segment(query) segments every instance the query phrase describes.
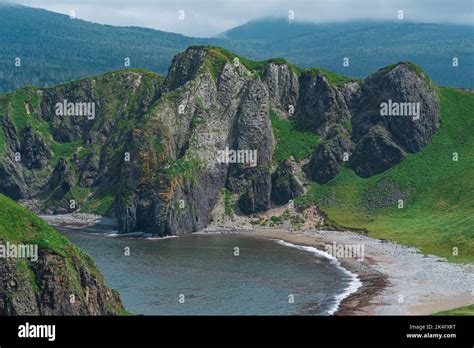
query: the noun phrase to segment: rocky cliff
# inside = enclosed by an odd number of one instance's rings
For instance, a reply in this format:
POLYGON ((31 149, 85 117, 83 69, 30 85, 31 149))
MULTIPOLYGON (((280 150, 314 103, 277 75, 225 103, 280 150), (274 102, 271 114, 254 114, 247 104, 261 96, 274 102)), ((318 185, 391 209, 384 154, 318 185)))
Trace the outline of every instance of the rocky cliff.
POLYGON ((117 315, 124 312, 119 295, 108 288, 91 259, 75 247, 62 235, 26 209, 1 194, 0 197, 0 315, 117 315))
POLYGON ((230 193, 237 213, 250 214, 267 210, 274 204, 284 204, 304 192, 304 180, 325 183, 333 179, 344 166, 350 166, 361 178, 376 175, 399 163, 409 153, 417 152, 429 142, 439 126, 439 104, 434 86, 418 67, 410 63, 400 63, 380 70, 360 82, 320 69, 300 69, 278 58, 256 63, 216 47, 191 47, 174 58, 165 78, 143 70, 130 69, 44 89, 27 88, 0 97, 1 132, 0 191, 17 200, 27 200, 34 209, 48 213, 64 213, 78 210, 116 216, 121 232, 148 230, 159 235, 180 234, 200 230, 211 222, 212 211, 221 200, 224 190, 230 193), (303 158, 295 151, 284 158, 274 158, 275 153, 286 153, 282 140, 277 141, 270 114, 287 124, 296 125, 296 131, 311 132, 318 140, 303 158), (71 105, 70 112, 57 113, 57 104, 71 105), (86 113, 86 105, 95 113, 86 113))

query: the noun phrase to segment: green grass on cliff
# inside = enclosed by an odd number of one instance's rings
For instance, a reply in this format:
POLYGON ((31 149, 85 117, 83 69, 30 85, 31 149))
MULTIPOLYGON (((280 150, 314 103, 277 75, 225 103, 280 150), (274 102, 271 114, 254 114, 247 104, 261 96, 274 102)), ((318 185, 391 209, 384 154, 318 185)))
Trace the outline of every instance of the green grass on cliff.
POLYGON ((21 206, 5 196, 0 194, 0 239, 14 243, 37 244, 39 248, 43 248, 63 256, 66 256, 73 252, 77 252, 77 249, 64 237, 45 222, 27 209, 21 206))
POLYGON ((251 71, 255 71, 258 75, 262 77, 264 73, 266 67, 268 63, 273 62, 283 64, 287 64, 298 76, 301 72, 303 70, 281 58, 272 58, 265 60, 259 61, 251 60, 236 54, 220 47, 212 46, 194 46, 205 48, 209 54, 210 60, 208 66, 210 71, 212 75, 216 78, 222 69, 225 63, 228 62, 233 63, 235 58, 237 58, 241 64, 251 71))
POLYGON ((308 194, 299 198, 301 206, 316 201, 327 214, 330 222, 335 225, 356 228, 367 228, 370 236, 395 241, 405 245, 419 247, 423 253, 442 256, 453 262, 474 262, 474 145, 473 141, 474 127, 474 95, 457 89, 439 87, 438 92, 440 98, 442 123, 438 132, 424 149, 416 154, 411 154, 398 165, 385 172, 366 179, 360 178, 351 170, 346 168, 333 180, 326 185, 313 184, 308 194), (399 209, 396 201, 388 204, 370 204, 369 200, 383 202, 396 191, 401 192, 405 200, 403 209, 399 209), (458 152, 459 161, 453 161, 453 152, 458 152), (458 251, 458 256, 453 254, 456 247, 458 251))
POLYGON ((276 147, 273 156, 273 160, 277 163, 283 162, 293 156, 296 161, 300 161, 310 156, 314 150, 319 141, 319 136, 312 132, 305 129, 303 125, 297 124, 294 120, 281 118, 272 110, 270 110, 270 118, 273 132, 276 142, 276 147))
MULTIPOLYGON (((85 294, 80 282, 80 277, 74 266, 78 262, 84 267, 100 282, 105 286, 103 278, 97 270, 95 265, 91 258, 75 246, 61 234, 33 213, 12 200, 1 194, 0 195, 0 243, 31 244, 38 245, 38 249, 62 256, 66 260, 69 276, 75 284, 73 284, 81 298, 85 300, 85 294)), ((35 276, 28 261, 21 259, 16 264, 17 269, 21 275, 21 279, 28 279, 33 289, 38 292, 38 285, 36 282, 35 276)), ((117 308, 116 313, 122 314, 123 308, 117 308)))
POLYGON ((346 83, 350 82, 357 81, 357 79, 352 78, 341 75, 325 69, 321 68, 307 68, 309 69, 304 69, 314 74, 318 75, 319 74, 325 76, 329 84, 336 86, 342 86, 346 83))
MULTIPOLYGON (((62 256, 66 258, 68 266, 73 273, 77 273, 73 267, 69 267, 73 263, 72 259, 83 260, 83 254, 64 237, 45 222, 27 209, 22 207, 10 199, 0 194, 0 241, 3 243, 27 244, 38 245, 38 249, 45 250, 62 256)), ((26 260, 20 260, 16 264, 17 270, 21 276, 20 282, 24 279, 29 279, 33 289, 37 291, 38 287, 33 273, 29 264, 26 260)), ((76 280, 75 288, 80 289, 79 279, 76 274, 72 274, 76 280)), ((88 268, 96 274, 97 273, 93 268, 93 264, 87 264, 88 268)), ((80 296, 84 296, 82 290, 78 292, 80 296)))
POLYGON ((193 46, 196 47, 201 47, 206 48, 209 54, 209 58, 207 64, 208 69, 213 77, 217 78, 223 67, 226 62, 233 62, 235 58, 238 58, 239 62, 248 69, 256 73, 256 76, 264 77, 266 66, 270 63, 275 62, 273 63, 285 64, 299 77, 303 71, 309 71, 314 74, 320 74, 326 77, 329 83, 338 86, 350 81, 354 81, 357 79, 349 78, 322 68, 301 68, 289 62, 282 58, 272 58, 265 60, 258 61, 249 59, 236 54, 220 47, 212 46, 193 46))
POLYGON ((20 205, 4 195, 0 194, 0 241, 21 244, 29 244, 38 245, 38 249, 47 251, 65 257, 69 264, 74 259, 79 260, 92 274, 97 276, 102 279, 95 266, 91 258, 75 246, 65 237, 44 221, 29 210, 20 205))

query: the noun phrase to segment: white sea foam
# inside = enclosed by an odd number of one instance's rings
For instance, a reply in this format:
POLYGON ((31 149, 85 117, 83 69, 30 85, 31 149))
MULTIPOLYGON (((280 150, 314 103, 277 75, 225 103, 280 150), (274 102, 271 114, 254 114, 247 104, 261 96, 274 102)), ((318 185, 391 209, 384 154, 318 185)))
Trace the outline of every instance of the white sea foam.
POLYGON ((171 236, 155 237, 150 237, 144 239, 151 240, 161 240, 173 238, 179 238, 179 236, 171 235, 171 236))
POLYGON ((328 310, 327 314, 332 315, 338 310, 341 302, 346 298, 357 291, 362 285, 362 283, 356 274, 351 272, 342 266, 339 260, 335 257, 326 252, 320 250, 314 247, 300 245, 296 245, 282 240, 275 240, 280 244, 285 246, 290 247, 309 252, 319 257, 322 257, 328 259, 338 268, 343 272, 348 275, 351 279, 348 286, 344 291, 339 294, 335 294, 335 302, 333 306, 328 310))

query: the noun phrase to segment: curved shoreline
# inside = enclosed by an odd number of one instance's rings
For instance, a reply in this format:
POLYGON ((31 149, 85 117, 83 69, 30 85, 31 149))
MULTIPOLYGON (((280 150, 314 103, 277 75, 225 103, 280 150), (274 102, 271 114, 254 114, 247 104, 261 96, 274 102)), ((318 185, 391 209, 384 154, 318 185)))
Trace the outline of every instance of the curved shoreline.
MULTIPOLYGON (((340 294, 341 298, 336 312, 332 315, 429 315, 437 312, 474 304, 474 291, 471 286, 474 282, 474 264, 459 264, 451 263, 440 257, 420 254, 417 249, 382 240, 372 238, 359 233, 347 231, 330 231, 310 229, 298 231, 282 228, 273 228, 249 226, 242 224, 237 228, 227 225, 211 225, 195 234, 245 234, 252 236, 280 240, 303 248, 310 247, 324 254, 325 246, 335 243, 339 245, 365 245, 365 256, 362 260, 346 257, 337 259, 343 269, 352 274, 356 274, 361 284, 355 291, 340 294)), ((110 221, 97 216, 90 217, 83 213, 77 218, 69 214, 65 216, 42 216, 46 221, 57 226, 95 227, 104 228, 105 225, 110 226, 110 221)))
MULTIPOLYGON (((177 236, 157 237, 151 237, 147 234, 139 232, 124 234, 105 232, 111 230, 115 231, 116 227, 113 220, 96 215, 86 214, 66 214, 64 215, 41 215, 43 219, 60 230, 64 228, 71 230, 77 229, 83 232, 93 234, 102 233, 105 237, 142 238, 152 240, 160 240, 170 238, 177 238, 177 236)), ((350 265, 344 264, 337 258, 324 251, 312 246, 293 244, 284 239, 278 239, 263 237, 266 239, 271 239, 282 245, 304 251, 329 260, 333 265, 339 269, 350 278, 348 286, 344 288, 342 292, 334 294, 334 303, 327 313, 327 315, 337 315, 343 310, 350 306, 346 304, 347 300, 353 296, 360 297, 360 289, 366 287, 365 282, 360 281, 358 272, 352 271, 350 265)), ((211 234, 228 234, 226 228, 214 231, 212 225, 206 229, 193 233, 202 235, 211 234)), ((244 228, 239 230, 232 228, 231 234, 247 234, 253 237, 261 237, 256 233, 245 233, 249 231, 244 228)), ((252 232, 256 230, 252 228, 252 232)))
POLYGON ((429 315, 441 311, 469 305, 474 303, 474 291, 472 287, 474 280, 474 264, 466 265, 451 263, 437 256, 420 254, 416 249, 377 239, 353 232, 311 230, 303 231, 290 231, 285 229, 265 228, 255 229, 227 231, 227 233, 243 233, 266 238, 281 239, 290 243, 315 247, 323 251, 325 246, 332 243, 343 244, 365 244, 366 253, 363 261, 353 258, 338 258, 343 267, 358 275, 362 285, 358 290, 342 300, 339 310, 333 315, 429 315))
POLYGON ((284 242, 301 248, 300 250, 308 251, 303 248, 312 248, 322 257, 337 261, 340 264, 338 268, 356 277, 360 284, 355 291, 347 291, 352 287, 352 283, 345 289, 343 293, 335 295, 336 299, 339 295, 340 297, 336 304, 337 309, 327 314, 336 316, 347 315, 377 315, 372 311, 367 311, 366 307, 369 307, 371 301, 387 287, 389 283, 387 276, 373 269, 369 265, 357 262, 355 259, 337 258, 324 251, 324 246, 329 243, 322 238, 314 239, 301 232, 289 232, 291 231, 275 228, 234 228, 211 226, 194 234, 244 234, 249 236, 275 240, 276 241, 280 240, 284 242))
POLYGON ((350 296, 357 293, 362 284, 357 274, 352 272, 341 265, 341 262, 335 257, 326 252, 325 252, 314 247, 292 244, 280 239, 281 240, 277 240, 278 243, 285 246, 312 253, 318 257, 322 257, 328 259, 339 269, 344 273, 350 277, 351 279, 347 288, 345 288, 343 292, 339 294, 335 294, 335 303, 332 308, 328 311, 327 315, 334 315, 339 309, 343 301, 350 296))

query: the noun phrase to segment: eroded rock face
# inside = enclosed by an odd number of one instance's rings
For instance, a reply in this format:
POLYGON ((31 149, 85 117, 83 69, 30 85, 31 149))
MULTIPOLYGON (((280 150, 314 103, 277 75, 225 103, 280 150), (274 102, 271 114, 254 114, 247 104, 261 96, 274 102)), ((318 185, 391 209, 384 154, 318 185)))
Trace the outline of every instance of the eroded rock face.
POLYGON ((10 197, 17 200, 28 197, 28 188, 26 184, 25 180, 22 174, 19 170, 16 162, 14 162, 11 158, 7 157, 2 161, 0 163, 0 178, 3 178, 0 182, 0 192, 1 192, 10 197))
POLYGON ((92 186, 98 175, 100 167, 100 158, 96 153, 91 153, 87 155, 84 161, 77 161, 77 166, 79 169, 78 183, 80 187, 87 188, 92 186))
POLYGON ((42 249, 37 261, 29 261, 13 259, 0 259, 0 315, 85 315, 118 315, 123 309, 119 295, 106 287, 101 275, 91 273, 91 270, 84 266, 84 262, 93 264, 91 259, 83 254, 83 260, 75 259, 68 265, 69 260, 61 256, 42 249), (26 266, 19 266, 19 262, 24 262, 26 266))
POLYGON ((163 86, 168 90, 173 90, 179 87, 188 81, 193 80, 197 75, 202 65, 207 54, 207 51, 200 48, 188 48, 185 52, 177 54, 173 59, 169 69, 167 77, 163 86))
POLYGON ((272 198, 275 203, 280 205, 287 204, 291 200, 303 193, 303 188, 301 184, 296 177, 296 176, 290 161, 286 161, 279 164, 272 176, 272 198))
POLYGON ((336 176, 339 173, 344 161, 349 161, 349 157, 353 147, 352 141, 350 140, 350 136, 346 130, 342 128, 333 129, 329 135, 327 140, 318 145, 309 162, 305 169, 310 178, 322 184, 326 183, 336 176))
POLYGON ((301 117, 317 130, 324 138, 335 124, 342 123, 350 119, 351 116, 347 106, 345 98, 340 89, 330 83, 324 75, 315 73, 311 71, 304 71, 300 78, 300 96, 298 114, 301 117))
POLYGON ((23 176, 19 168, 18 168, 21 164, 14 160, 19 153, 21 160, 20 148, 21 150, 20 143, 15 126, 9 115, 5 114, 1 120, 2 131, 5 136, 5 151, 0 162, 0 191, 10 197, 17 200, 27 197, 28 188, 26 184, 23 176))
POLYGON ((134 147, 131 163, 123 163, 119 184, 119 193, 115 200, 115 211, 121 231, 150 230, 160 235, 188 233, 202 229, 209 224, 211 213, 225 186, 242 195, 240 202, 252 202, 239 204, 247 214, 270 208, 271 177, 270 166, 273 149, 273 140, 269 117, 269 98, 266 85, 259 79, 255 79, 252 73, 244 65, 235 65, 230 61, 208 69, 214 58, 209 51, 204 49, 191 48, 174 60, 170 68, 170 72, 160 92, 161 96, 149 117, 156 120, 146 131, 136 131, 133 140, 134 147), (255 154, 256 163, 249 163, 247 158, 237 158, 226 163, 219 162, 219 153, 227 150, 255 154), (160 139, 160 153, 149 153, 149 147, 140 145, 148 135, 160 139), (155 178, 144 177, 144 164, 148 161, 155 174, 155 178))
POLYGON ((287 64, 272 62, 266 66, 263 80, 267 87, 269 96, 269 101, 272 108, 282 111, 284 113, 291 113, 290 109, 291 107, 296 108, 299 96, 299 84, 298 77, 287 64))
POLYGON ((329 107, 322 103, 318 103, 319 111, 306 112, 306 119, 312 113, 320 132, 325 141, 317 147, 306 169, 307 173, 318 183, 327 183, 339 173, 342 163, 341 154, 348 153, 351 165, 359 176, 367 177, 380 173, 399 163, 405 156, 406 152, 418 152, 429 142, 439 127, 439 103, 436 93, 425 76, 408 63, 401 63, 388 69, 383 69, 359 83, 347 83, 338 88, 340 94, 331 93, 326 87, 318 90, 325 90, 326 100, 330 100, 330 105, 339 105, 340 110, 334 111, 335 107, 329 107), (399 106, 400 115, 384 115, 382 108, 383 104, 399 106), (345 102, 335 97, 331 100, 331 96, 342 96, 345 102), (331 117, 322 117, 319 115, 332 115, 331 117), (350 124, 352 130, 346 128, 350 124), (402 110, 408 113, 402 115, 402 110), (417 113, 412 115, 411 111, 417 113))
POLYGON ((15 153, 19 151, 20 151, 20 143, 15 126, 13 122, 8 114, 5 114, 2 119, 1 123, 6 140, 6 144, 10 153, 15 153))
POLYGON ((313 154, 309 163, 306 169, 307 174, 314 180, 322 184, 326 183, 333 178, 338 174, 341 168, 341 159, 337 157, 336 152, 339 152, 339 149, 335 148, 327 143, 319 144, 316 150, 313 154))
POLYGON ((67 162, 64 158, 61 158, 55 167, 44 194, 54 193, 52 199, 59 199, 63 197, 70 192, 72 188, 74 183, 74 179, 73 174, 70 169, 67 162))
POLYGON ((52 153, 50 148, 45 141, 31 126, 32 125, 27 124, 24 130, 23 139, 21 143, 21 150, 22 160, 28 169, 32 169, 41 168, 45 166, 48 160, 52 158, 52 153))
POLYGON ((415 153, 422 149, 431 139, 439 127, 439 102, 435 91, 423 75, 404 63, 400 63, 388 71, 380 71, 370 76, 361 83, 361 87, 359 92, 352 102, 353 106, 353 114, 352 123, 354 140, 358 141, 375 125, 381 125, 390 133, 394 141, 407 152, 415 153), (381 104, 390 102, 402 104, 411 103, 419 103, 419 116, 402 115, 381 116, 381 104))
POLYGON ((269 121, 268 112, 268 94, 264 85, 258 81, 250 81, 247 86, 238 111, 239 116, 235 132, 234 148, 238 151, 255 151, 256 157, 256 163, 237 163, 230 166, 228 177, 228 187, 232 190, 238 192, 244 192, 239 202, 239 206, 242 211, 247 214, 268 210, 270 206, 271 180, 270 166, 273 150, 271 126, 269 121))
POLYGON ((354 156, 351 162, 351 166, 359 176, 366 178, 382 172, 399 163, 405 157, 405 152, 392 140, 388 131, 380 125, 378 125, 371 128, 368 133, 364 135, 358 143, 356 147, 354 156))
POLYGON ((0 161, 1 191, 16 199, 37 199, 40 203, 38 210, 49 213, 71 212, 70 200, 77 201, 77 210, 88 204, 102 214, 111 213, 117 218, 120 232, 149 231, 159 235, 182 234, 199 230, 211 223, 211 214, 226 188, 233 197, 238 213, 251 214, 269 209, 273 203, 284 204, 301 193, 302 188, 288 163, 274 163, 273 154, 276 146, 269 115, 271 109, 279 117, 295 119, 320 136, 321 141, 315 148, 304 169, 307 178, 325 184, 337 176, 345 163, 363 177, 375 175, 401 162, 407 152, 417 152, 427 144, 439 126, 439 103, 429 81, 410 64, 404 63, 381 70, 362 81, 339 79, 321 69, 304 69, 298 77, 296 69, 281 61, 272 60, 255 68, 247 67, 228 52, 214 47, 192 47, 174 58, 166 78, 141 71, 123 71, 36 91, 37 104, 34 98, 24 103, 26 110, 42 127, 28 125, 19 131, 9 115, 2 115, 2 125, 6 140, 6 154, 0 161), (55 104, 65 100, 72 102, 92 101, 95 106, 95 118, 62 116, 55 113, 55 104), (387 101, 420 103, 420 117, 385 116, 381 114, 381 104, 387 101), (16 151, 22 152, 23 161, 19 163, 13 159, 16 151), (40 134, 37 129, 50 129, 50 134, 40 134))

